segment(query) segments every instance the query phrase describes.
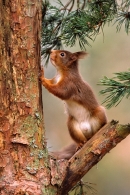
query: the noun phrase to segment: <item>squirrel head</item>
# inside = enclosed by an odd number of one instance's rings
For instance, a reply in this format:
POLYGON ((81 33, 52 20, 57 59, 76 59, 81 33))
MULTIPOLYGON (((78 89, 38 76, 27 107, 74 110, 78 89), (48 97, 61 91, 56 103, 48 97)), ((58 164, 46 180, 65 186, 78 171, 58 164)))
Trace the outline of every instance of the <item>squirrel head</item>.
POLYGON ((83 51, 72 53, 68 51, 64 50, 51 50, 50 57, 50 59, 53 65, 58 69, 65 70, 69 68, 71 66, 77 66, 78 63, 77 63, 79 59, 80 59, 84 58, 87 54, 87 53, 83 51))

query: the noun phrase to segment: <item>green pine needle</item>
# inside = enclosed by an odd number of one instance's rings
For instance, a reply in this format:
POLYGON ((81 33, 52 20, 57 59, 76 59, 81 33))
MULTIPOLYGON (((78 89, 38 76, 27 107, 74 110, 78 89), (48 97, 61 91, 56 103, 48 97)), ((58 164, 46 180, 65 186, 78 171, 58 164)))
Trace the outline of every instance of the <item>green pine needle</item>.
POLYGON ((110 79, 106 77, 105 76, 102 80, 101 78, 99 85, 107 86, 106 87, 106 89, 100 91, 100 94, 104 95, 108 95, 107 96, 103 102, 104 104, 105 102, 106 106, 108 109, 114 106, 117 106, 125 96, 128 99, 130 96, 130 71, 127 72, 123 72, 115 73, 116 77, 115 77, 111 79, 110 79))
POLYGON ((58 2, 57 6, 52 6, 49 2, 48 0, 44 0, 43 3, 42 14, 43 18, 42 23, 42 56, 47 59, 46 63, 47 62, 49 57, 49 51, 52 49, 59 49, 63 48, 63 45, 72 47, 76 44, 77 40, 82 51, 86 49, 86 45, 90 46, 90 40, 94 41, 98 34, 99 34, 100 30, 102 31, 105 24, 111 22, 115 17, 116 12, 117 14, 117 8, 116 1, 112 0, 107 1, 105 0, 99 0, 101 1, 95 0, 88 1, 84 0, 80 1, 74 0, 70 0, 65 4, 58 0, 58 2), (77 8, 73 7, 77 4, 77 8))
POLYGON ((85 195, 89 194, 93 195, 97 194, 97 189, 96 191, 94 184, 95 186, 95 184, 87 182, 83 182, 83 180, 81 180, 72 188, 71 193, 73 190, 74 195, 80 195, 87 194, 85 195))

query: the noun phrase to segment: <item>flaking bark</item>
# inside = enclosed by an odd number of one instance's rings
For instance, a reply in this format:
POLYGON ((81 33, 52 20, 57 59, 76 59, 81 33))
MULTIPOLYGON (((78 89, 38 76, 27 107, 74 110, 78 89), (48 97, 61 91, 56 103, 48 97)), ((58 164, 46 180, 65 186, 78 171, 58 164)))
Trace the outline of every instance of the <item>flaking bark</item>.
POLYGON ((0 1, 0 194, 4 195, 33 194, 38 195, 50 193, 49 188, 53 189, 53 187, 50 183, 50 171, 47 165, 49 166, 48 156, 46 146, 46 142, 44 134, 43 123, 42 98, 41 86, 38 78, 40 67, 40 60, 41 58, 40 47, 41 15, 42 1, 22 1, 8 0, 6 1, 0 1))

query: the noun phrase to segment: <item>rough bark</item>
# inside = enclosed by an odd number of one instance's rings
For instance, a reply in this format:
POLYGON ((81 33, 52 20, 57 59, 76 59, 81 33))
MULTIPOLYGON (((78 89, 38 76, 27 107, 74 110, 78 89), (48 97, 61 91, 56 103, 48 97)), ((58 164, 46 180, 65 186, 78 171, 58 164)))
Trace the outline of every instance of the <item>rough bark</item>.
POLYGON ((48 156, 44 137, 43 124, 43 120, 41 90, 41 86, 38 77, 39 72, 41 55, 40 52, 40 41, 41 11, 42 5, 41 1, 27 0, 26 1, 22 0, 19 1, 15 0, 0 1, 0 75, 0 194, 4 195, 19 194, 33 194, 38 195, 43 194, 47 191, 50 195, 49 186, 54 192, 53 187, 50 183, 50 171, 47 167, 48 163, 48 156))

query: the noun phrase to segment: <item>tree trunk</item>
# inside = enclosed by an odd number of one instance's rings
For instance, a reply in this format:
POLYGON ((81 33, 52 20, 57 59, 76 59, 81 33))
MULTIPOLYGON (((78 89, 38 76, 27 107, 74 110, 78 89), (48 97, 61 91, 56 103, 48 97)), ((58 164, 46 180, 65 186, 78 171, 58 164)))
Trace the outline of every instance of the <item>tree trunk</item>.
POLYGON ((37 195, 44 194, 48 191, 48 194, 54 194, 49 192, 49 188, 53 188, 50 182, 50 175, 48 156, 44 137, 43 124, 42 102, 41 93, 41 86, 38 79, 41 55, 40 52, 40 39, 41 17, 41 11, 42 5, 41 1, 33 1, 28 0, 24 1, 8 0, 2 0, 0 3, 0 73, 0 145, 0 191, 2 195, 21 194, 33 194, 37 195))

